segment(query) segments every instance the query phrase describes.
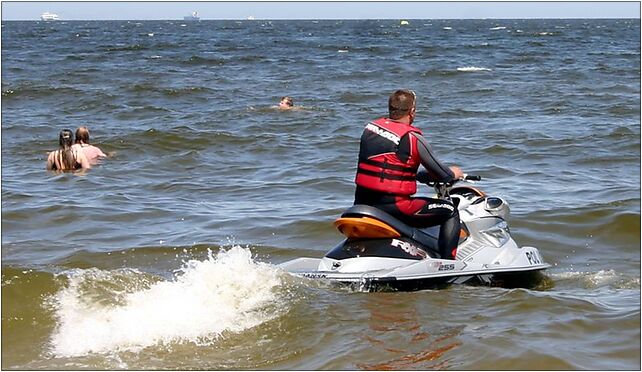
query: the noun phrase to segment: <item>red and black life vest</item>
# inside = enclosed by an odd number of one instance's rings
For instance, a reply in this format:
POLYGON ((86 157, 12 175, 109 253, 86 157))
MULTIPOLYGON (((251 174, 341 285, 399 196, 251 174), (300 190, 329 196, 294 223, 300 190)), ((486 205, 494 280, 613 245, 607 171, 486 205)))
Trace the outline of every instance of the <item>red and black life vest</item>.
POLYGON ((378 191, 398 195, 413 195, 417 190, 415 178, 420 161, 415 136, 409 136, 409 148, 401 149, 399 145, 403 137, 410 132, 415 132, 421 135, 422 131, 410 125, 385 118, 382 118, 369 123, 365 128, 361 137, 359 159, 355 183, 359 186, 378 191))

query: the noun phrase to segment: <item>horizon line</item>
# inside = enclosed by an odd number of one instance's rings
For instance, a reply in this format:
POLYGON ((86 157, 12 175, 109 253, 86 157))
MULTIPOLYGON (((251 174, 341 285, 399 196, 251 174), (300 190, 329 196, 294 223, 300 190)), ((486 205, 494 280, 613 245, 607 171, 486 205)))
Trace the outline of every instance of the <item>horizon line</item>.
POLYGON ((246 21, 250 22, 265 21, 328 21, 351 20, 398 20, 419 21, 442 20, 546 20, 553 19, 558 20, 571 19, 580 20, 584 19, 591 20, 641 20, 640 16, 635 17, 537 17, 515 18, 496 18, 492 17, 476 18, 401 18, 397 17, 393 18, 256 18, 252 19, 244 18, 219 18, 192 20, 185 20, 177 18, 141 19, 60 19, 48 21, 44 21, 40 19, 11 19, 1 20, 2 22, 21 21, 27 21, 51 23, 57 23, 69 21, 179 21, 191 23, 197 23, 203 21, 246 21))

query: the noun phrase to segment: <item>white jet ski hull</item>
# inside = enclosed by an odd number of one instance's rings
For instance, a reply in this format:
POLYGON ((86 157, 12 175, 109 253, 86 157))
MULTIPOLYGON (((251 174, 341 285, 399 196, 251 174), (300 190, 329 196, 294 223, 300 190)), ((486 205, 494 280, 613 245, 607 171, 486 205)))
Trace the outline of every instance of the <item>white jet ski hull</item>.
MULTIPOLYGON (((420 261, 376 257, 362 258, 352 258, 339 261, 326 257, 322 258, 299 258, 278 265, 283 269, 296 276, 305 278, 325 280, 340 284, 346 284, 360 290, 396 289, 409 290, 439 287, 450 284, 471 284, 494 285, 505 287, 529 287, 541 280, 539 272, 550 267, 547 263, 533 261, 525 265, 482 264, 466 261, 428 258, 420 261), (397 266, 384 269, 353 271, 344 269, 352 264, 358 263, 360 267, 378 267, 387 266, 385 260, 392 266, 397 266)), ((538 251, 530 247, 524 247, 524 254, 538 251)))

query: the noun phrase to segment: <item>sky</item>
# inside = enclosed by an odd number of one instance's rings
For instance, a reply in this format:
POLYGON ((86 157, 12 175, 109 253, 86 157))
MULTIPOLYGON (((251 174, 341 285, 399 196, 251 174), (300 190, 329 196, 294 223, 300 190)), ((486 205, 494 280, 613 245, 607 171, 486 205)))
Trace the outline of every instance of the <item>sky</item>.
POLYGON ((50 12, 58 14, 62 20, 161 20, 180 19, 184 16, 196 11, 202 20, 213 19, 245 19, 250 16, 260 19, 465 19, 498 18, 502 19, 521 18, 640 18, 640 1, 611 2, 591 1, 574 1, 564 2, 550 1, 540 2, 514 1, 484 2, 456 1, 452 2, 426 1, 395 2, 391 1, 185 1, 64 1, 2 1, 1 16, 3 20, 39 20, 41 13, 50 12))

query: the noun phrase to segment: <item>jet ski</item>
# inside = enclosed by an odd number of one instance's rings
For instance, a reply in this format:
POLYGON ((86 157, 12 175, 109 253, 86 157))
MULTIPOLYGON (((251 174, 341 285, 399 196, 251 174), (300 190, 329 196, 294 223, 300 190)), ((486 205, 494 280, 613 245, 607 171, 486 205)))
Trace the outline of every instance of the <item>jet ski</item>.
POLYGON ((465 283, 507 287, 535 287, 542 279, 541 271, 549 267, 536 247, 520 246, 512 239, 507 222, 511 209, 503 198, 488 195, 474 185, 482 177, 465 175, 463 179, 444 184, 424 182, 435 189, 438 198, 450 200, 457 206, 462 224, 459 243, 454 260, 440 257, 437 241, 439 234, 439 226, 424 228, 411 227, 380 209, 366 205, 354 205, 346 210, 333 224, 346 238, 322 258, 299 258, 282 263, 279 267, 296 276, 329 281, 333 283, 346 284, 359 291, 398 290, 417 290, 465 283))

